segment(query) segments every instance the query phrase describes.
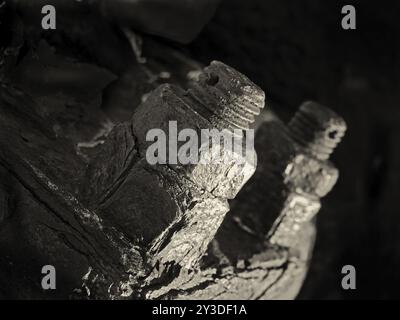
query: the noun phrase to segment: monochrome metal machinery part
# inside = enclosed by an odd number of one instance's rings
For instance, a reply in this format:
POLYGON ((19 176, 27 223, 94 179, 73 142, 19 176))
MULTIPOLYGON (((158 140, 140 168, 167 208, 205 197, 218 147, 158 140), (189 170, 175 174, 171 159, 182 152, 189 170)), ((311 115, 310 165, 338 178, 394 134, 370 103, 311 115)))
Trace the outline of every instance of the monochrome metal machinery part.
POLYGON ((287 127, 271 113, 267 112, 265 116, 266 120, 257 128, 256 147, 258 158, 257 170, 252 178, 231 203, 231 211, 227 214, 200 265, 200 272, 179 278, 167 286, 162 286, 150 292, 149 296, 153 298, 167 297, 171 299, 291 299, 295 298, 302 285, 311 257, 315 234, 315 216, 320 208, 320 198, 324 196, 332 189, 338 177, 338 171, 327 159, 344 134, 346 127, 344 120, 327 108, 312 102, 308 102, 302 105, 287 127), (317 146, 321 147, 323 151, 315 151, 317 146))
MULTIPOLYGON (((264 107, 264 93, 244 75, 218 61, 199 72, 197 63, 185 59, 174 51, 149 41, 155 55, 146 65, 128 64, 125 69, 118 65, 106 64, 102 67, 70 58, 44 40, 40 40, 34 48, 22 53, 22 26, 15 24, 15 35, 2 59, 0 98, 0 279, 1 295, 15 298, 193 299, 238 299, 294 298, 307 270, 315 232, 313 218, 320 208, 320 198, 330 191, 337 179, 337 171, 327 159, 345 132, 344 121, 330 110, 314 103, 304 104, 287 127, 273 116, 259 126, 256 134, 257 168, 251 156, 237 165, 237 154, 226 152, 227 163, 214 165, 151 165, 145 160, 146 132, 154 127, 167 131, 168 121, 177 121, 178 128, 247 130, 264 107), (43 291, 40 285, 40 271, 43 265, 55 265, 57 272, 57 291, 43 291), (176 83, 160 85, 160 81, 176 83), (121 120, 110 120, 110 115, 121 120), (164 76, 168 69, 172 75, 164 76)), ((200 148, 200 157, 210 156, 200 148)))

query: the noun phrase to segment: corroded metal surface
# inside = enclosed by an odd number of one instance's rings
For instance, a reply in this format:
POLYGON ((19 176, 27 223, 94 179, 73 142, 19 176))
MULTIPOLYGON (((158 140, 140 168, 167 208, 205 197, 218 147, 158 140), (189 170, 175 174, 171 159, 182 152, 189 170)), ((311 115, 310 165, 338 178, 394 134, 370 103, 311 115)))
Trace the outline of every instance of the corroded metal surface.
MULTIPOLYGON (((259 161, 255 163, 255 150, 245 156, 227 148, 222 150, 224 162, 205 164, 150 164, 145 157, 149 144, 145 136, 150 129, 159 129, 168 132, 170 122, 175 120, 178 129, 226 129, 233 136, 236 130, 248 130, 264 107, 265 93, 243 74, 220 62, 214 62, 202 70, 199 64, 177 51, 150 39, 145 40, 149 54, 143 61, 130 52, 131 48, 105 25, 93 23, 82 37, 88 40, 96 31, 104 34, 104 43, 90 43, 86 54, 102 65, 91 63, 87 56, 73 55, 56 37, 45 40, 38 36, 34 45, 23 48, 24 24, 17 19, 13 23, 11 40, 1 53, 0 122, 0 286, 12 298, 191 299, 245 299, 294 298, 300 288, 310 259, 315 231, 314 218, 320 207, 320 199, 329 192, 337 180, 338 170, 327 160, 346 130, 343 120, 327 108, 311 103, 304 104, 287 127, 274 117, 258 126, 255 143, 259 161), (56 292, 44 292, 37 281, 39 269, 48 264, 56 266, 59 288, 56 292), (107 44, 109 50, 92 50, 107 44)), ((221 152, 213 143, 207 150, 201 143, 197 150, 201 161, 221 152)), ((74 43, 80 37, 74 33, 70 40, 74 43)))

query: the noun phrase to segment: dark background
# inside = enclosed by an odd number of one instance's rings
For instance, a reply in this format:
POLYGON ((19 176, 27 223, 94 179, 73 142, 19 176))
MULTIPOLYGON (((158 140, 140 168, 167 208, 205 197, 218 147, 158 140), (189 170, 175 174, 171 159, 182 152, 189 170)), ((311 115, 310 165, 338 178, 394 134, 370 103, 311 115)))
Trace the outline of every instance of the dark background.
POLYGON ((400 283, 400 120, 399 89, 400 64, 399 60, 400 18, 400 5, 398 1, 390 1, 280 0, 224 0, 215 17, 190 48, 194 56, 206 63, 214 59, 221 60, 246 74, 266 91, 268 104, 282 119, 288 121, 302 101, 312 99, 328 106, 343 116, 349 127, 346 137, 333 156, 333 161, 340 170, 340 179, 333 192, 323 200, 323 206, 318 219, 318 234, 314 256, 309 273, 299 299, 319 299, 400 298, 398 287, 400 283), (348 264, 355 265, 357 272, 357 290, 344 291, 341 287, 341 267, 348 264), (357 11, 357 30, 343 30, 341 26, 341 7, 346 4, 353 4, 357 11))

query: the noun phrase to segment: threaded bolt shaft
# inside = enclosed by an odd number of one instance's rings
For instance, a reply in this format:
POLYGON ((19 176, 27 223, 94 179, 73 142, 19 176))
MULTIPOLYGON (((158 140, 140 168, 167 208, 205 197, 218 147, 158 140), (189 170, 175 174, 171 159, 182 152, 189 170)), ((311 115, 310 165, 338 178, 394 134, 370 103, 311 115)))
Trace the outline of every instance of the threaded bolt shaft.
POLYGON ((261 109, 264 108, 265 100, 265 95, 263 91, 242 74, 220 62, 214 61, 204 71, 200 76, 198 81, 192 84, 188 92, 196 100, 212 115, 210 120, 218 128, 237 129, 241 129, 245 130, 249 128, 249 125, 255 121, 255 117, 260 114, 261 109))
POLYGON ((303 148, 318 159, 323 160, 327 160, 330 156, 343 137, 347 128, 344 120, 334 112, 328 108, 314 102, 305 102, 299 109, 288 125, 291 137, 303 148))

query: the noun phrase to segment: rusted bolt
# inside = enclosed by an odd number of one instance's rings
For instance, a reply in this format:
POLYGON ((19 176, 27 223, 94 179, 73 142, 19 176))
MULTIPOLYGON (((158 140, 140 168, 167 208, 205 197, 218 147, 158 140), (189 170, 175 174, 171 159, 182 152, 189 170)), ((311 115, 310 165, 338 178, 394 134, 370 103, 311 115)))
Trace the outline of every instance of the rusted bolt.
POLYGON ((327 160, 335 148, 340 142, 346 131, 346 124, 343 119, 336 114, 331 110, 321 105, 314 102, 305 102, 300 108, 288 125, 292 137, 304 150, 309 152, 318 159, 323 160, 327 160))
POLYGON ((270 242, 289 247, 296 241, 303 224, 311 220, 320 209, 320 199, 330 192, 337 181, 339 172, 328 159, 344 135, 347 127, 345 121, 331 109, 314 102, 304 102, 288 125, 289 134, 295 143, 295 151, 287 164, 283 175, 285 185, 288 191, 280 216, 271 230, 268 237, 270 242))
MULTIPOLYGON (((260 126, 256 135, 256 148, 258 156, 258 166, 255 174, 231 203, 232 210, 225 218, 209 248, 208 255, 203 258, 202 263, 201 275, 197 275, 204 285, 201 291, 177 294, 178 298, 209 299, 294 299, 301 287, 307 271, 314 241, 315 227, 312 219, 320 208, 320 198, 330 191, 338 176, 338 170, 324 158, 333 151, 334 145, 343 134, 345 129, 344 121, 330 110, 314 103, 308 103, 300 108, 300 113, 309 112, 305 126, 296 125, 297 120, 293 121, 297 131, 303 135, 299 138, 296 134, 296 142, 292 137, 296 131, 286 126, 273 114, 267 114, 263 119, 269 119, 260 126), (329 146, 329 151, 324 148, 317 154, 315 145, 329 146), (213 274, 213 279, 208 285, 207 278, 208 274, 213 274), (312 135, 299 129, 307 130, 311 127, 312 135), (334 129, 335 134, 329 134, 334 129)), ((297 115, 295 119, 302 118, 297 115)))
MULTIPOLYGON (((258 165, 255 174, 231 203, 232 210, 223 223, 216 236, 219 249, 234 265, 242 260, 255 262, 262 253, 267 251, 269 246, 276 246, 292 250, 301 242, 299 256, 297 257, 299 274, 303 276, 307 268, 305 261, 309 258, 312 246, 313 232, 313 226, 308 226, 321 207, 320 198, 326 195, 332 188, 338 179, 338 170, 327 159, 342 138, 346 129, 346 124, 340 117, 331 110, 312 102, 304 103, 287 127, 275 116, 266 117, 267 121, 261 124, 257 130, 255 147, 258 155, 258 165), (235 237, 230 236, 235 232, 235 237)), ((288 275, 291 278, 302 279, 294 275, 288 275)))
POLYGON ((213 62, 204 71, 197 82, 192 83, 187 91, 172 85, 162 85, 151 93, 145 102, 137 108, 130 123, 119 126, 113 131, 101 154, 114 156, 121 154, 122 159, 107 161, 112 168, 100 169, 104 164, 94 164, 92 171, 96 180, 93 185, 102 185, 103 178, 98 173, 122 172, 98 197, 103 217, 111 220, 132 238, 136 238, 151 247, 150 251, 159 265, 177 265, 187 268, 193 268, 205 252, 229 208, 227 199, 233 199, 256 169, 255 152, 252 148, 250 154, 239 154, 234 150, 216 150, 213 142, 198 145, 199 162, 186 164, 148 164, 145 153, 153 142, 147 141, 146 136, 150 129, 158 129, 166 133, 168 142, 173 133, 169 132, 171 120, 176 122, 178 132, 183 129, 193 129, 200 138, 202 129, 210 129, 227 130, 232 137, 237 133, 247 129, 264 106, 264 93, 247 78, 235 70, 219 62, 213 62), (201 162, 217 152, 222 152, 224 162, 201 162), (129 155, 136 154, 131 160, 125 157, 129 155))

